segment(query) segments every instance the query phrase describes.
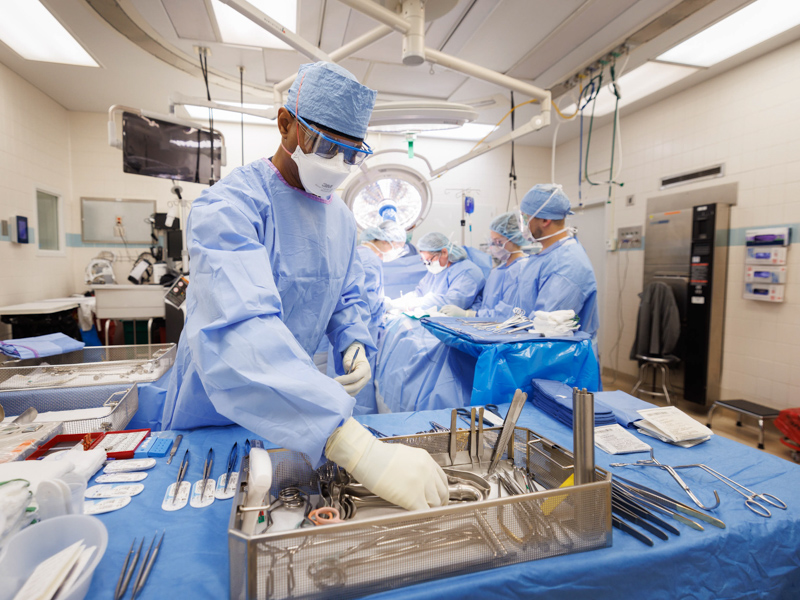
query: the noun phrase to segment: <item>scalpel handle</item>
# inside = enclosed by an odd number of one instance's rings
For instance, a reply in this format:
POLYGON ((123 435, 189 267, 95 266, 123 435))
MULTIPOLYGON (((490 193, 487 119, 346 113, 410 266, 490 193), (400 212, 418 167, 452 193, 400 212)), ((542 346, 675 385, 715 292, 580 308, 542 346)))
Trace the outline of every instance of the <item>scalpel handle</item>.
POLYGON ((171 448, 170 452, 169 457, 166 464, 170 464, 177 451, 178 448, 182 440, 183 435, 178 435, 175 439, 171 448))

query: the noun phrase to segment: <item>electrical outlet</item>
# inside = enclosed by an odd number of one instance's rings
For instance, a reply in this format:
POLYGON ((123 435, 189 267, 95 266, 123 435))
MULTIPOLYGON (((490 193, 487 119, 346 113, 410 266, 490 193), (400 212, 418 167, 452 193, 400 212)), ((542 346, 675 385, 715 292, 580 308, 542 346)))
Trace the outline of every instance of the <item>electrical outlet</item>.
POLYGON ((631 226, 631 227, 618 228, 619 249, 642 249, 642 226, 631 226))
POLYGON ((617 238, 610 238, 606 240, 606 250, 610 252, 616 251, 617 249, 617 238))
POLYGON ((634 195, 630 195, 626 197, 626 206, 631 207, 629 206, 634 206, 635 202, 635 200, 634 195))

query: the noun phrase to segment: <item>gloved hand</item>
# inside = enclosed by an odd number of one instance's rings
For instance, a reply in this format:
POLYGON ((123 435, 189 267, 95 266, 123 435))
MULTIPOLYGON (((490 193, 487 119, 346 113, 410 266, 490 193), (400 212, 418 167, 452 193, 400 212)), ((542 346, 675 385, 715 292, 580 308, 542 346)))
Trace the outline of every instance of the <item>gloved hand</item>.
POLYGON ((476 316, 476 311, 472 310, 466 310, 454 305, 445 305, 439 309, 439 312, 447 316, 454 317, 472 317, 476 316))
POLYGON ((367 385, 371 378, 371 371, 364 346, 359 342, 354 342, 348 347, 343 356, 342 361, 343 367, 345 371, 345 375, 339 376, 333 379, 344 386, 345 390, 349 395, 354 396, 363 388, 367 385), (354 357, 358 348, 358 355, 353 362, 354 357))
POLYGON ((329 437, 326 446, 326 456, 346 470, 369 490, 386 500, 409 510, 420 510, 445 505, 449 503, 449 492, 446 477, 442 470, 425 450, 394 443, 383 442, 377 439, 365 428, 351 417, 329 437))

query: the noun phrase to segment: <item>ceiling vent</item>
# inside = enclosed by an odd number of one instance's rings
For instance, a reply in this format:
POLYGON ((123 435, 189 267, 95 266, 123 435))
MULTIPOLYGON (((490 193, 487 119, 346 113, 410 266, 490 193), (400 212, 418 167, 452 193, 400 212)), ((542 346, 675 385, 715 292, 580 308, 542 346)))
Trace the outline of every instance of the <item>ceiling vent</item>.
POLYGON ((724 164, 719 164, 714 166, 680 174, 661 178, 660 185, 661 190, 704 180, 722 177, 724 176, 724 164))

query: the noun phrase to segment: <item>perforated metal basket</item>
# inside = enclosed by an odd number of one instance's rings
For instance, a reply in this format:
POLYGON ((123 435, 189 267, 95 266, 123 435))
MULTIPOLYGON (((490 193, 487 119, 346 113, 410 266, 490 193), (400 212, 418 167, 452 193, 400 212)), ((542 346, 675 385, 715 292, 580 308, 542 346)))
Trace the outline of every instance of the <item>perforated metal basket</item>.
POLYGON ((24 390, 55 387, 64 388, 126 384, 150 382, 159 379, 175 363, 176 344, 165 344, 89 347, 63 354, 39 358, 7 361, 0 364, 0 392, 11 390, 24 390))
MULTIPOLYGON (((611 542, 611 474, 597 468, 594 483, 557 489, 573 473, 572 454, 527 429, 518 427, 502 458, 517 467, 527 468, 534 480, 553 490, 448 506, 423 512, 397 512, 397 516, 368 518, 344 523, 249 536, 241 530, 247 485, 243 476, 233 507, 229 526, 230 598, 237 600, 257 600, 291 598, 354 598, 398 586, 515 563, 610 546, 611 542)), ((309 493, 315 493, 319 476, 304 455, 288 450, 271 451, 273 470, 272 496, 277 496, 281 489, 294 485, 309 493)), ((426 449, 441 464, 450 442, 450 433, 433 433, 383 439, 426 449)), ((493 448, 500 430, 488 429, 483 441, 486 450, 493 448)), ((458 431, 457 446, 461 452, 469 446, 470 431, 458 431)))
POLYGON ((64 389, 54 388, 7 391, 0 392, 0 403, 4 408, 7 417, 12 418, 30 407, 34 408, 40 413, 55 413, 47 421, 63 421, 63 433, 68 434, 124 430, 138 409, 138 384, 125 386, 96 386, 84 388, 70 388, 64 389))

